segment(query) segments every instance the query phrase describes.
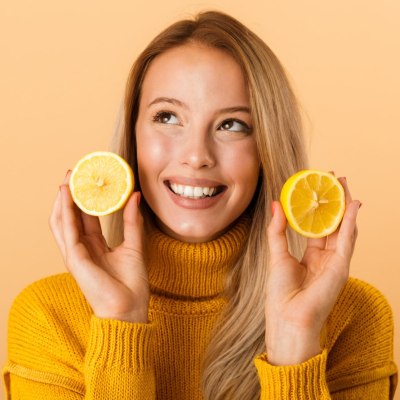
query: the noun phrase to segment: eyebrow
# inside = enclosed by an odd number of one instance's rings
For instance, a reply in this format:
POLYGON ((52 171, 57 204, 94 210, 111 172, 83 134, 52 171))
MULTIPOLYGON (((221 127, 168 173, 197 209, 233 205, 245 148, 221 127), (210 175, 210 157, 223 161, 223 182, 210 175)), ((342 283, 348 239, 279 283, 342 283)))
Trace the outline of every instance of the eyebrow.
POLYGON ((164 97, 159 97, 155 99, 147 106, 149 107, 155 104, 160 103, 168 103, 176 105, 182 107, 187 108, 187 107, 184 103, 179 100, 174 98, 164 97))
POLYGON ((233 106, 235 107, 230 107, 219 110, 222 113, 227 113, 240 112, 244 112, 250 114, 250 108, 245 106, 233 106))
MULTIPOLYGON (((147 106, 149 107, 155 104, 160 103, 168 103, 176 105, 187 109, 188 108, 186 104, 179 100, 174 98, 166 97, 159 97, 155 99, 147 106)), ((250 114, 250 108, 246 106, 232 106, 234 107, 229 107, 218 110, 219 114, 220 113, 244 112, 250 114)))

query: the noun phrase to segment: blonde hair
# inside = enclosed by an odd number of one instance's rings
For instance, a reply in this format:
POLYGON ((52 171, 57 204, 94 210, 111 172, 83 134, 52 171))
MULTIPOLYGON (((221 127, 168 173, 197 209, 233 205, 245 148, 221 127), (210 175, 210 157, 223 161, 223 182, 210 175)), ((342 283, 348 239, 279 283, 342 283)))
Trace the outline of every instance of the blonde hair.
MULTIPOLYGON (((260 182, 254 199, 249 209, 251 215, 250 232, 239 260, 232 268, 226 283, 226 293, 228 303, 215 329, 203 362, 202 386, 204 398, 209 400, 230 399, 242 400, 259 398, 260 390, 253 358, 265 351, 265 317, 264 313, 265 283, 268 266, 267 226, 271 217, 270 208, 272 200, 279 198, 280 190, 286 179, 295 172, 306 167, 307 162, 303 143, 301 118, 297 102, 283 68, 276 56, 260 38, 237 20, 221 12, 210 11, 200 13, 192 20, 183 20, 175 23, 158 35, 139 56, 132 68, 127 83, 124 106, 124 124, 115 139, 113 149, 127 160, 133 168, 138 183, 135 136, 135 126, 139 105, 141 88, 148 66, 155 57, 169 49, 191 41, 223 50, 232 56, 241 67, 248 86, 253 126, 261 165, 260 182)), ((108 228, 108 240, 110 247, 121 243, 123 237, 122 211, 110 217, 108 228)), ((303 241, 289 233, 289 246, 292 254, 299 257, 303 248, 303 241)), ((144 209, 145 218, 151 214, 148 209, 144 209)))

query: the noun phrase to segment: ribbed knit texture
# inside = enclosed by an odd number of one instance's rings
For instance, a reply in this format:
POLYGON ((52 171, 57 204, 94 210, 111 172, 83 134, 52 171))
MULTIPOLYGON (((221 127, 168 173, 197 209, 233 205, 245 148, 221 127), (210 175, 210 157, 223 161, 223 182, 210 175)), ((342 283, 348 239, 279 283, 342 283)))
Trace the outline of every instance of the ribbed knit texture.
POLYGON ((247 222, 243 218, 241 223, 235 226, 229 233, 218 240, 199 244, 187 243, 172 239, 155 229, 151 234, 148 242, 150 258, 148 265, 149 280, 151 285, 152 292, 175 298, 209 298, 221 295, 224 289, 224 278, 229 268, 236 259, 245 237, 247 222))
POLYGON ((289 395, 291 399, 330 399, 329 391, 325 379, 327 353, 325 349, 321 354, 299 365, 276 367, 264 367, 267 360, 266 354, 255 359, 255 364, 259 372, 259 377, 262 388, 262 394, 261 399, 285 399, 289 395), (269 382, 274 382, 273 386, 269 382))
MULTIPOLYGON (((148 237, 149 255, 148 266, 151 291, 148 325, 96 318, 73 278, 68 274, 53 276, 34 283, 22 292, 14 302, 9 319, 8 360, 2 372, 8 399, 39 400, 59 399, 64 400, 126 400, 130 399, 203 400, 200 388, 201 362, 215 324, 226 304, 223 294, 225 275, 237 258, 247 234, 248 223, 243 220, 216 241, 200 244, 185 244, 170 238, 156 230, 148 237)), ((382 295, 370 285, 355 279, 350 279, 340 296, 327 322, 323 353, 299 365, 278 367, 268 364, 268 354, 261 354, 255 358, 253 367, 258 374, 261 390, 261 399, 344 399, 384 400, 393 395, 396 381, 396 367, 393 362, 393 323, 391 309, 382 295)))

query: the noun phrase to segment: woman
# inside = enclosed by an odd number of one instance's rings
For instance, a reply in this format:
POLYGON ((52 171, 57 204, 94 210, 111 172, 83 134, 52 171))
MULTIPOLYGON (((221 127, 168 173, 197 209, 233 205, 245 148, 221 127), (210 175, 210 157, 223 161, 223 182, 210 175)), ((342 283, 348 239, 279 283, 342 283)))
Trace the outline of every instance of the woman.
POLYGON ((115 150, 133 166, 138 187, 121 213, 112 216, 107 243, 98 220, 79 211, 73 203, 68 187, 69 171, 60 189, 49 223, 70 273, 44 279, 30 286, 16 300, 10 315, 9 359, 4 370, 7 392, 15 399, 157 399, 360 399, 387 399, 394 395, 396 368, 392 360, 393 325, 390 307, 380 293, 366 283, 347 277, 357 234, 356 219, 361 202, 352 199, 345 178, 340 178, 346 192, 346 212, 339 230, 327 238, 304 241, 286 229, 286 218, 277 199, 285 179, 307 165, 297 104, 282 67, 270 49, 253 33, 233 18, 216 11, 199 14, 194 21, 181 21, 166 29, 149 44, 131 69, 126 91, 124 128, 115 150))

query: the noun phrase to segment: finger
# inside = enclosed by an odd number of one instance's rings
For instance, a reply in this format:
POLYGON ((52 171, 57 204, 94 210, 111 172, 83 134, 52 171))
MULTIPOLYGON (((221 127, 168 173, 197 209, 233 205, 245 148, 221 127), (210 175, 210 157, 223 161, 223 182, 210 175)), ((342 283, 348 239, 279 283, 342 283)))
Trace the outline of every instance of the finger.
POLYGON ((68 249, 76 245, 79 241, 80 234, 82 231, 82 224, 79 218, 75 209, 77 207, 73 201, 68 184, 63 184, 60 186, 61 196, 61 200, 62 208, 61 206, 62 225, 63 235, 65 242, 66 248, 66 252, 68 252, 68 249))
POLYGON ((346 205, 350 203, 352 201, 352 197, 348 186, 347 178, 343 177, 339 178, 338 177, 339 182, 340 182, 344 189, 345 195, 345 199, 346 205))
MULTIPOLYGON (((73 210, 76 216, 76 220, 79 232, 83 233, 84 230, 83 225, 82 215, 83 213, 73 201, 73 203, 73 210)), ((69 183, 72 172, 71 170, 68 170, 65 178, 63 184, 65 184, 69 186, 69 183)), ((71 191, 69 190, 70 195, 72 202, 73 200, 71 195, 71 191)))
POLYGON ((281 205, 279 201, 273 201, 272 204, 273 216, 270 223, 268 227, 268 242, 271 258, 272 259, 276 258, 281 257, 282 253, 288 253, 288 244, 286 234, 286 229, 287 223, 286 218, 281 205))
POLYGON ((139 205, 141 196, 141 192, 135 192, 131 194, 126 205, 123 213, 124 233, 124 240, 123 245, 126 247, 137 250, 141 250, 142 243, 143 229, 143 220, 142 216, 140 212, 139 205))
POLYGON ((320 238, 308 238, 307 241, 307 248, 317 248, 322 250, 326 248, 327 240, 327 236, 320 238))
MULTIPOLYGON (((58 190, 55 202, 54 202, 50 218, 50 221, 52 221, 54 227, 54 223, 57 224, 61 221, 61 194, 60 190, 58 190)), ((68 184, 69 178, 69 177, 71 170, 68 170, 65 177, 63 181, 63 184, 68 184)))
POLYGON ((83 233, 85 236, 85 241, 87 248, 93 259, 97 259, 97 257, 105 252, 111 251, 106 239, 103 235, 99 217, 86 214, 85 212, 81 211, 81 216, 83 228, 83 233))
MULTIPOLYGON (((62 204, 61 197, 61 191, 59 187, 49 220, 49 225, 64 260, 65 260, 65 246, 62 227, 61 202, 62 204)), ((68 170, 65 177, 63 181, 64 184, 68 183, 70 170, 68 170)))
POLYGON ((63 181, 63 184, 68 184, 69 182, 72 171, 69 169, 68 169, 65 177, 63 181))
POLYGON ((336 249, 338 234, 340 228, 340 224, 339 226, 335 232, 326 237, 326 247, 324 247, 328 250, 334 250, 336 249))
POLYGON ((81 212, 81 216, 84 234, 89 235, 102 235, 102 231, 100 222, 99 217, 90 215, 85 213, 86 212, 81 212))
POLYGON ((49 225, 58 247, 59 248, 63 258, 65 261, 65 248, 64 239, 62 231, 61 210, 61 193, 59 189, 56 197, 49 220, 49 225))
MULTIPOLYGON (((333 234, 328 237, 326 245, 326 249, 331 250, 335 250, 337 246, 337 240, 339 231, 341 227, 342 221, 341 223, 337 229, 333 234)), ((338 178, 338 179, 342 186, 344 190, 345 194, 345 199, 346 209, 349 203, 350 204, 352 200, 352 198, 348 185, 347 178, 343 177, 338 178)))
POLYGON ((340 228, 338 235, 337 244, 337 250, 340 255, 346 258, 351 258, 353 251, 355 242, 357 235, 357 230, 356 221, 359 209, 361 204, 359 200, 354 200, 347 205, 346 209, 340 228))

